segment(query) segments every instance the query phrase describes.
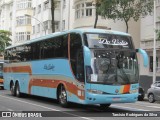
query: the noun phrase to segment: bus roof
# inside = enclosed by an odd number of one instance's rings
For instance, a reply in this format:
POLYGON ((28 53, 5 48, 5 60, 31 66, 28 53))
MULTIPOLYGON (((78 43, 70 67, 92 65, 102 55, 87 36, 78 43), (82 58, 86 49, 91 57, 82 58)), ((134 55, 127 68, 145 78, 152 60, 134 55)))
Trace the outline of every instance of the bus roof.
POLYGON ((111 30, 100 29, 86 28, 78 28, 80 29, 75 29, 61 32, 57 32, 53 33, 47 35, 32 39, 26 42, 20 44, 7 47, 6 49, 11 49, 9 48, 17 47, 23 45, 25 45, 39 41, 47 39, 58 36, 73 32, 82 33, 80 34, 85 33, 101 33, 114 34, 119 35, 130 36, 130 34, 122 32, 111 30))

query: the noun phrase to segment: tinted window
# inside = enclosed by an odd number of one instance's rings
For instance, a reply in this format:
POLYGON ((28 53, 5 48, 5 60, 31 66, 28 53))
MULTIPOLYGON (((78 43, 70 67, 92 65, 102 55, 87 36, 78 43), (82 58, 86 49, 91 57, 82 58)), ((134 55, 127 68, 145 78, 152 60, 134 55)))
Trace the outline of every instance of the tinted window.
POLYGON ((68 35, 63 35, 58 37, 52 38, 45 40, 36 42, 31 44, 19 46, 6 50, 5 55, 5 59, 7 60, 11 60, 13 62, 25 61, 36 60, 52 58, 68 58, 68 35))
POLYGON ((79 34, 73 33, 71 34, 70 35, 70 58, 72 70, 77 80, 82 81, 80 82, 84 82, 84 63, 83 54, 83 50, 81 36, 79 34))
POLYGON ((63 58, 68 58, 68 42, 67 35, 63 36, 62 36, 54 38, 49 39, 41 42, 40 47, 40 53, 41 59, 52 58, 60 58, 58 57, 63 58))

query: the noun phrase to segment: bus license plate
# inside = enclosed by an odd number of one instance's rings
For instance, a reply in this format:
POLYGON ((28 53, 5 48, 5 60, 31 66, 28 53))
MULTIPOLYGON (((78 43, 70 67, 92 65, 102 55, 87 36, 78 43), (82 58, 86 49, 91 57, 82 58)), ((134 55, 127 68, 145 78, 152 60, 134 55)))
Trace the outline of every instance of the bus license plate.
POLYGON ((120 98, 114 98, 111 100, 116 101, 120 101, 122 99, 120 98))

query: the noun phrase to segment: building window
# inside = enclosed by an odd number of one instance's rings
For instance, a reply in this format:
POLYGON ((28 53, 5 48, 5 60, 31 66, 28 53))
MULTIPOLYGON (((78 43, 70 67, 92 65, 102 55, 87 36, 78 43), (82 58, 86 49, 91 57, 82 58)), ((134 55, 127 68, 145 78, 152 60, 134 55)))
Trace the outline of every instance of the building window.
POLYGON ((36 13, 36 8, 34 6, 33 11, 33 17, 36 13))
POLYGON ((60 9, 60 1, 55 1, 55 9, 60 9))
POLYGON ((48 21, 44 21, 43 23, 44 27, 44 30, 47 30, 48 28, 48 21))
POLYGON ((48 0, 44 2, 44 10, 48 9, 49 7, 49 0, 48 0))
POLYGON ((59 27, 60 22, 59 21, 55 21, 55 30, 58 31, 60 30, 60 25, 59 27))
MULTIPOLYGON (((150 56, 149 71, 152 72, 153 72, 153 56, 150 56)), ((156 68, 158 68, 158 57, 156 57, 156 68)), ((157 72, 157 69, 156 70, 157 72)))
POLYGON ((30 0, 19 0, 17 3, 17 10, 22 9, 31 8, 32 6, 32 1, 30 0))
POLYGON ((22 42, 28 40, 30 40, 30 32, 17 32, 16 35, 16 42, 22 42))
POLYGON ((85 2, 77 4, 75 6, 75 19, 77 19, 85 17, 92 16, 93 14, 93 7, 92 2, 85 2))
POLYGON ((63 0, 63 8, 67 7, 66 6, 66 0, 63 0))
POLYGON ((92 9, 86 9, 86 16, 92 16, 92 9))
POLYGON ((41 11, 41 5, 38 5, 38 13, 42 12, 41 11))
POLYGON ((38 24, 37 27, 37 33, 41 32, 40 31, 40 24, 38 24))
POLYGON ((25 25, 30 24, 31 24, 31 17, 29 16, 20 16, 16 18, 17 26, 25 25))
POLYGON ((33 34, 35 34, 35 26, 32 27, 33 34))
POLYGON ((63 20, 62 25, 62 30, 65 30, 65 20, 63 20))

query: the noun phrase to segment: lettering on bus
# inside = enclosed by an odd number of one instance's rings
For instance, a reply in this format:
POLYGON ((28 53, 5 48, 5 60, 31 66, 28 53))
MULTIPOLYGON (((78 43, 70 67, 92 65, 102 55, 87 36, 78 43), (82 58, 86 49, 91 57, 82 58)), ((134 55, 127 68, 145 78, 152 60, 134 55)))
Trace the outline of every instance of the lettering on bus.
POLYGON ((50 70, 54 71, 55 66, 52 64, 45 64, 44 67, 45 70, 50 70))
POLYGON ((99 43, 103 44, 114 45, 123 45, 121 46, 125 45, 128 45, 128 42, 124 41, 125 40, 115 39, 109 40, 105 38, 100 38, 99 41, 99 43))

